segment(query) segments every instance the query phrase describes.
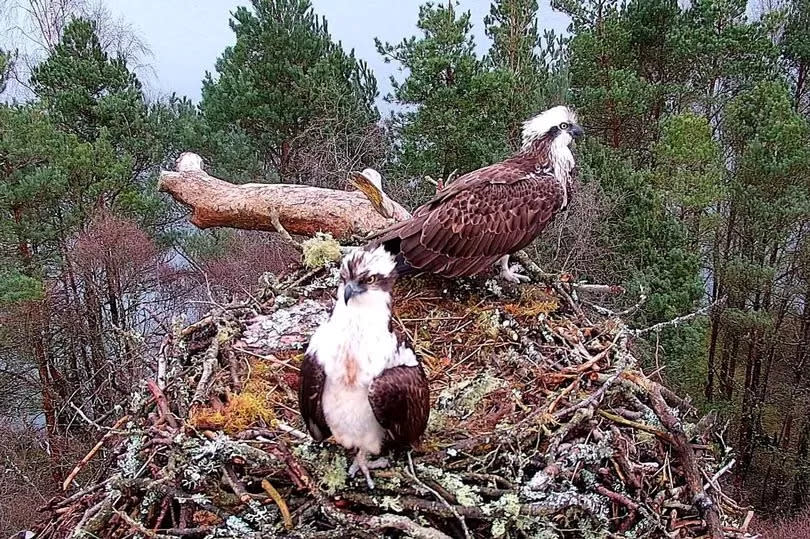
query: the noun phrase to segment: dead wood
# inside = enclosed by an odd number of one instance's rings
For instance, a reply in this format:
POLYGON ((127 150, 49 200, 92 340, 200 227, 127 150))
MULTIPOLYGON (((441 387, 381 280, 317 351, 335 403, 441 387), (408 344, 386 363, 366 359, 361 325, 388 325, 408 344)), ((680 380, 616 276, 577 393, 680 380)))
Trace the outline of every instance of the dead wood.
POLYGON ((362 191, 346 191, 288 184, 250 184, 236 185, 209 175, 202 168, 202 160, 194 154, 184 153, 178 160, 176 171, 162 171, 158 190, 168 193, 177 201, 192 209, 190 222, 199 228, 224 227, 251 230, 276 231, 279 225, 290 234, 312 236, 317 232, 329 233, 337 239, 348 239, 355 235, 366 235, 380 230, 392 222, 376 211, 375 205, 388 210, 394 220, 405 219, 409 214, 405 209, 381 192, 373 205, 362 191), (277 225, 273 222, 277 215, 277 225))
POLYGON ((715 501, 704 490, 699 466, 696 461, 694 452, 684 431, 680 421, 673 413, 664 399, 659 388, 655 387, 651 393, 651 405, 663 424, 669 431, 681 464, 687 487, 691 496, 692 502, 706 522, 708 535, 713 539, 720 539, 724 537, 723 528, 715 501))

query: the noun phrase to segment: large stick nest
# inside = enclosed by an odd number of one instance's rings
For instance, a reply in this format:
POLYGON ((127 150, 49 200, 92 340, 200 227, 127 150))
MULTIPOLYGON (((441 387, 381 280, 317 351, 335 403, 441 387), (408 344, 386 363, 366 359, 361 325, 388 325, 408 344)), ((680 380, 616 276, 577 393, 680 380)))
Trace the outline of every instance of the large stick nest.
POLYGON ((194 325, 175 324, 157 361, 156 379, 134 389, 129 409, 66 480, 67 496, 50 501, 39 537, 426 537, 744 537, 752 514, 722 492, 720 482, 733 458, 711 418, 698 421, 691 405, 643 373, 631 351, 632 332, 616 317, 586 313, 559 282, 554 288, 532 285, 503 290, 493 281, 449 282, 425 278, 400 281, 395 292, 396 323, 411 337, 430 377, 432 410, 427 434, 412 452, 393 455, 391 468, 373 471, 377 488, 370 492, 362 478, 347 478, 348 454, 333 442, 315 443, 303 431, 296 400, 300 354, 314 328, 329 315, 336 278, 335 269, 325 269, 271 282, 265 297, 217 307, 194 325), (90 467, 101 480, 82 481, 90 467))

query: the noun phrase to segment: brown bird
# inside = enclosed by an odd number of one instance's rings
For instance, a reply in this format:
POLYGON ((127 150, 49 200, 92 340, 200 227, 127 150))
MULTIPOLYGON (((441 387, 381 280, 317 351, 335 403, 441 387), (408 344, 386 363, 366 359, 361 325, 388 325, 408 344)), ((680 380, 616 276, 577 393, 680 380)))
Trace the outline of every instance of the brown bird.
POLYGON ((369 462, 368 458, 390 447, 407 446, 415 442, 425 431, 429 415, 429 390, 427 378, 414 352, 408 344, 394 332, 391 315, 391 293, 396 276, 394 256, 379 247, 371 251, 359 249, 346 256, 342 263, 336 304, 330 318, 317 329, 308 346, 301 368, 301 382, 299 388, 299 407, 308 431, 315 440, 321 441, 333 435, 336 442, 348 449, 358 451, 349 471, 351 476, 362 470, 370 489, 375 487, 368 469, 388 466, 386 458, 369 462))
POLYGON ((503 161, 463 175, 438 192, 432 200, 415 210, 411 218, 393 225, 372 239, 371 245, 382 245, 397 258, 397 272, 401 275, 422 272, 435 273, 446 277, 471 276, 488 270, 498 261, 501 277, 510 282, 528 281, 528 277, 515 273, 509 266, 509 255, 527 246, 542 232, 558 212, 568 205, 576 169, 570 143, 584 133, 574 112, 565 106, 556 106, 523 123, 521 151, 503 161))

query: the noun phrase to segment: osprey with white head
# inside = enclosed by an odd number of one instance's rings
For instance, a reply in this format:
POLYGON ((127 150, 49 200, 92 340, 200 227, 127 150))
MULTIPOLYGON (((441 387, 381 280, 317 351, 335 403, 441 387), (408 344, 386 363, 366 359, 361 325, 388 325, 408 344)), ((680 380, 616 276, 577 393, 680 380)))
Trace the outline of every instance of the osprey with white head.
POLYGON ((556 106, 523 123, 521 152, 532 152, 535 145, 550 140, 548 153, 554 176, 563 188, 564 199, 562 207, 567 208, 569 192, 571 188, 572 174, 575 167, 575 161, 570 146, 574 139, 581 136, 585 133, 579 124, 575 112, 566 106, 556 106))
POLYGON ((521 150, 503 161, 465 174, 437 193, 433 199, 415 210, 410 219, 395 224, 378 235, 373 241, 397 256, 397 270, 399 274, 426 272, 451 277, 476 275, 489 269, 497 262, 501 268, 501 277, 510 282, 527 281, 527 277, 515 273, 508 265, 509 255, 527 246, 543 231, 557 213, 568 206, 573 179, 576 173, 575 160, 570 148, 572 141, 584 134, 574 111, 564 106, 555 106, 523 123, 521 150))
POLYGON ((407 446, 415 442, 425 430, 429 414, 429 390, 426 376, 412 349, 392 330, 391 311, 392 291, 396 276, 394 258, 381 247, 370 251, 358 249, 345 257, 342 263, 336 303, 330 318, 317 329, 309 344, 301 368, 301 381, 299 389, 299 406, 307 429, 315 440, 322 441, 332 435, 337 443, 357 453, 349 472, 351 476, 362 470, 370 488, 375 488, 368 469, 386 466, 387 460, 368 461, 369 456, 378 454, 387 447, 407 446))

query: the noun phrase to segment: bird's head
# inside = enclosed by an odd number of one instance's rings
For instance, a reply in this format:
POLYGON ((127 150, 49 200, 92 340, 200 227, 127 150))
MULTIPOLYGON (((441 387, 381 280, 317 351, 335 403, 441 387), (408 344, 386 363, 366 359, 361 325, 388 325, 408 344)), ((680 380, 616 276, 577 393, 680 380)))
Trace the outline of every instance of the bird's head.
POLYGON ((394 258, 382 245, 372 250, 357 249, 344 257, 341 267, 337 301, 344 304, 347 308, 361 307, 366 308, 372 308, 376 307, 390 309, 391 292, 396 278, 395 268, 396 264, 394 258))
POLYGON ((539 114, 523 123, 522 136, 522 148, 526 151, 535 141, 545 138, 550 139, 567 147, 575 138, 582 136, 584 132, 578 121, 576 114, 573 110, 565 106, 556 106, 539 114))

